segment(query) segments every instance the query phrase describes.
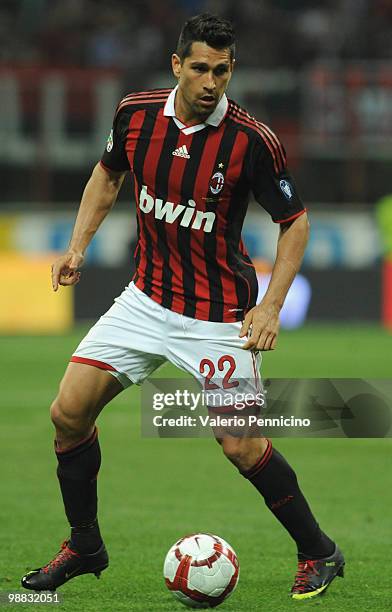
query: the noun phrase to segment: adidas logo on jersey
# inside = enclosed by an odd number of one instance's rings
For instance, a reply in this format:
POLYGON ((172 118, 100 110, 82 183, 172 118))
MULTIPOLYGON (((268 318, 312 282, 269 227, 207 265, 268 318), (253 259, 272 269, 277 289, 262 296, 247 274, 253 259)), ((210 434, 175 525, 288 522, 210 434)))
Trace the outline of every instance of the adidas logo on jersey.
POLYGON ((190 160, 190 156, 187 149, 186 145, 184 145, 176 149, 172 152, 172 155, 185 158, 190 160))
POLYGON ((147 186, 143 185, 139 195, 139 205, 140 211, 146 214, 153 213, 156 219, 165 221, 167 223, 172 224, 179 219, 179 225, 183 227, 189 227, 196 230, 201 230, 207 233, 211 233, 215 220, 216 216, 214 212, 196 210, 196 203, 193 199, 188 200, 188 205, 176 204, 169 201, 165 202, 159 198, 155 198, 147 192, 147 186))

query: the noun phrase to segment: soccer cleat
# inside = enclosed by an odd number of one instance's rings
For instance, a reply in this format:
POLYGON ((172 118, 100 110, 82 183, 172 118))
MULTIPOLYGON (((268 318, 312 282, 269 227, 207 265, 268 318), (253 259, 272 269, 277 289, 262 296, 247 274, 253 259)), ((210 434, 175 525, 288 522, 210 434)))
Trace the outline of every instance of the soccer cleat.
POLYGON ((334 553, 330 556, 323 559, 299 561, 298 568, 291 594, 292 598, 296 600, 303 600, 312 598, 325 593, 326 590, 336 576, 339 576, 343 578, 345 561, 340 549, 336 546, 334 553))
POLYGON ((46 590, 55 591, 60 586, 72 578, 83 574, 94 573, 98 579, 102 571, 108 567, 109 561, 108 555, 104 543, 94 554, 81 554, 74 550, 70 546, 70 539, 63 542, 60 550, 52 561, 43 567, 29 572, 22 578, 21 583, 24 588, 39 591, 46 590))

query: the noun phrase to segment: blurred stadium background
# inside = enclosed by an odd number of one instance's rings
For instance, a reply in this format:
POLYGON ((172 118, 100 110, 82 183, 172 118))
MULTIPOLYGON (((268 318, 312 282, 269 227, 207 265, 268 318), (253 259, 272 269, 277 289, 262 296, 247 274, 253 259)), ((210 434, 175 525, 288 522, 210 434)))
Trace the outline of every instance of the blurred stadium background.
MULTIPOLYGON (((0 4, 0 278, 0 361, 1 395, 0 462, 2 466, 0 588, 17 590, 22 572, 50 559, 66 531, 51 448, 53 431, 47 412, 68 357, 91 322, 103 312, 130 279, 135 231, 134 199, 130 181, 123 187, 119 200, 90 247, 79 286, 53 294, 50 287, 50 265, 56 253, 66 249, 83 187, 105 146, 115 106, 125 92, 172 85, 169 60, 185 17, 207 9, 234 20, 237 31, 237 68, 228 94, 273 128, 285 143, 291 166, 309 210, 312 232, 301 275, 291 294, 284 327, 278 349, 265 357, 264 376, 391 378, 392 280, 392 2, 388 0, 165 0, 115 0, 2 0, 0 4)), ((174 610, 174 604, 162 584, 161 567, 166 549, 184 532, 215 531, 230 541, 240 555, 242 576, 237 594, 224 607, 228 610, 292 610, 286 595, 294 569, 294 547, 276 522, 262 510, 252 490, 222 458, 211 440, 140 440, 138 388, 132 388, 114 401, 99 419, 104 460, 100 478, 101 524, 114 564, 100 584, 87 575, 65 586, 63 610, 174 610)), ((385 584, 385 559, 389 557, 390 521, 385 509, 391 503, 390 468, 391 440, 278 440, 278 446, 297 470, 319 520, 341 544, 349 562, 348 579, 330 589, 328 611, 391 610, 385 584)), ((277 230, 260 208, 252 205, 245 226, 244 239, 259 268, 262 288, 273 258, 277 230)), ((169 364, 160 375, 172 378, 179 374, 169 364)))
MULTIPOLYGON (((0 215, 0 265, 4 293, 0 310, 0 332, 65 330, 81 320, 97 318, 129 279, 135 236, 134 200, 130 180, 124 187, 118 202, 89 249, 82 281, 72 294, 63 290, 60 297, 49 294, 48 262, 67 247, 81 192, 92 168, 103 152, 116 104, 126 91, 173 85, 169 61, 182 23, 189 15, 209 9, 235 21, 237 33, 237 68, 228 93, 278 133, 287 149, 291 167, 309 210, 312 232, 300 280, 292 291, 285 326, 294 328, 305 321, 362 322, 392 326, 392 282, 391 278, 392 228, 391 164, 392 156, 392 2, 388 0, 331 0, 319 3, 308 0, 219 0, 119 1, 82 0, 3 0, 0 9, 0 63, 1 133, 0 164, 1 196, 0 215), (26 309, 21 296, 28 290, 30 309, 26 309)), ((277 228, 266 219, 260 207, 251 207, 243 236, 252 257, 256 259, 261 275, 267 273, 274 251, 277 228)))

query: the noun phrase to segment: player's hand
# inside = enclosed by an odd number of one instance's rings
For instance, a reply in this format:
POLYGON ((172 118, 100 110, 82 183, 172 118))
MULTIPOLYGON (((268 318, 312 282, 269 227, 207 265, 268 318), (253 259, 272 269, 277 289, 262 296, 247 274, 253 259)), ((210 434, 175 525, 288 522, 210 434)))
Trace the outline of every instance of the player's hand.
POLYGON ((240 332, 240 337, 243 337, 250 333, 247 341, 242 347, 244 350, 261 351, 273 350, 276 345, 279 328, 279 309, 273 305, 263 305, 262 303, 250 310, 246 316, 240 332))
POLYGON ((52 282, 53 290, 57 291, 59 285, 65 286, 74 285, 80 280, 80 273, 78 269, 83 263, 84 257, 81 253, 77 253, 73 251, 68 251, 67 253, 57 259, 52 266, 52 282))

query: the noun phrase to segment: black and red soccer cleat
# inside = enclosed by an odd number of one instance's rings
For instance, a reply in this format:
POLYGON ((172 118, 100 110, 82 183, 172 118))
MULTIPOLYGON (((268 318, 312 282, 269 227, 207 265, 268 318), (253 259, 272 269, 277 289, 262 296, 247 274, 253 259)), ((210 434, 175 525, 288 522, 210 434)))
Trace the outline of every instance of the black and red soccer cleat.
POLYGON ((298 568, 291 594, 292 598, 296 600, 302 600, 309 599, 324 594, 326 590, 336 576, 343 577, 345 561, 340 549, 336 546, 334 553, 330 556, 325 558, 314 560, 302 560, 298 562, 298 568))
POLYGON ((47 590, 54 591, 60 586, 71 579, 82 574, 94 573, 98 579, 101 572, 108 567, 109 561, 108 555, 104 543, 94 554, 82 554, 72 549, 70 545, 70 539, 63 542, 60 550, 54 558, 45 566, 29 572, 22 578, 21 583, 24 588, 39 591, 47 590))

